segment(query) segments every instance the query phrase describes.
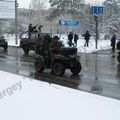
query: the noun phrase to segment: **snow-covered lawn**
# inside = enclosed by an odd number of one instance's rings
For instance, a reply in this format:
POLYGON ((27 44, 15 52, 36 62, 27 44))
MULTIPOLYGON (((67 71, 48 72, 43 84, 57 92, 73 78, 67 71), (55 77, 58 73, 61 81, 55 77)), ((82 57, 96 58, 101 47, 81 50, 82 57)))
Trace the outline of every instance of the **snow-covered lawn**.
MULTIPOLYGON (((77 48, 78 48, 78 52, 89 53, 94 52, 100 50, 106 50, 111 48, 110 44, 110 40, 108 40, 100 39, 98 42, 98 49, 95 48, 95 41, 93 37, 92 36, 89 43, 89 47, 84 47, 84 45, 85 41, 83 37, 79 37, 77 48)), ((8 45, 11 46, 19 46, 20 44, 20 40, 18 37, 18 44, 15 44, 15 36, 13 36, 7 35, 9 36, 5 36, 8 42, 8 45)), ((68 42, 67 35, 61 35, 60 38, 61 42, 62 41, 64 45, 68 47, 68 42)))
POLYGON ((46 83, 32 79, 31 79, 24 77, 1 71, 0 72, 0 119, 3 120, 120 120, 120 114, 119 116, 120 108, 120 101, 118 100, 108 98, 96 95, 89 93, 79 91, 57 85, 46 83))

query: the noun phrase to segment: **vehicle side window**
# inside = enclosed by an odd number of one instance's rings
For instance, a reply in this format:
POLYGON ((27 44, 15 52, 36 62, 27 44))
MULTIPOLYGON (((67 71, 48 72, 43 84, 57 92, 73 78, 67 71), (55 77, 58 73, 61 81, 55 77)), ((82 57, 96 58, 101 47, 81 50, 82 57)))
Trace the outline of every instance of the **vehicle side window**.
POLYGON ((36 34, 34 33, 31 34, 31 39, 35 39, 36 38, 36 34))
POLYGON ((28 38, 28 34, 24 33, 23 33, 21 37, 22 38, 28 38))

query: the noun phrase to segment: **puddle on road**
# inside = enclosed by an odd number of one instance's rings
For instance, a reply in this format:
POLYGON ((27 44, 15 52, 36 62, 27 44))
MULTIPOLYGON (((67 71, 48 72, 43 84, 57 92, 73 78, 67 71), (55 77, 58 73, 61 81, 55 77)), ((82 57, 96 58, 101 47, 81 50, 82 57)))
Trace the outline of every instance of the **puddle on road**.
POLYGON ((56 76, 47 71, 46 73, 46 71, 42 73, 35 73, 35 79, 50 83, 52 83, 64 86, 73 88, 77 89, 80 84, 81 80, 80 81, 80 76, 78 75, 79 76, 68 75, 70 76, 66 75, 60 76, 56 76))
POLYGON ((32 78, 34 78, 34 73, 32 72, 27 71, 23 70, 17 70, 16 73, 20 75, 32 78))

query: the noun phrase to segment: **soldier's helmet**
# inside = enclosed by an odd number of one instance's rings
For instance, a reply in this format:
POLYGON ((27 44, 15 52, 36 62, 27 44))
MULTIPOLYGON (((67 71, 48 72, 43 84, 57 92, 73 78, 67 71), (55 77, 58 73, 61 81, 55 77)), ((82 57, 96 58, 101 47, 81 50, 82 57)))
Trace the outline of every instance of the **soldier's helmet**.
POLYGON ((53 40, 59 40, 60 39, 57 35, 53 37, 53 40))

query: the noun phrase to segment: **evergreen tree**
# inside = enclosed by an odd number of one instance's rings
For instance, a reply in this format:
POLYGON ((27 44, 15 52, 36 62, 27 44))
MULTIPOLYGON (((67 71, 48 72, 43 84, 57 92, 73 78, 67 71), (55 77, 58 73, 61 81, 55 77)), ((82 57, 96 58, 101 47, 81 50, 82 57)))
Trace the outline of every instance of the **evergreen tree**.
POLYGON ((83 7, 84 1, 82 0, 49 0, 49 2, 52 9, 53 7, 53 11, 51 13, 51 17, 54 18, 58 16, 69 14, 75 18, 77 15, 84 12, 84 8, 83 7))
POLYGON ((104 2, 105 8, 104 19, 103 23, 104 21, 105 32, 108 34, 112 35, 114 33, 119 33, 120 35, 120 0, 107 0, 104 2))

